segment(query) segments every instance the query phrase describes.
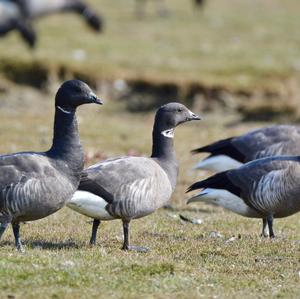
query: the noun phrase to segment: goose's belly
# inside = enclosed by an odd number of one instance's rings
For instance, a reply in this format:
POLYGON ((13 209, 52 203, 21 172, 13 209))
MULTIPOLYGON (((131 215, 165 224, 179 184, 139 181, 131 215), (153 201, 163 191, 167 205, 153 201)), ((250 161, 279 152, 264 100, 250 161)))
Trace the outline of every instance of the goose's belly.
POLYGON ((300 197, 299 200, 296 202, 290 203, 290 205, 283 204, 282 206, 277 208, 275 212, 274 210, 273 216, 276 218, 281 218, 290 216, 300 211, 300 197))

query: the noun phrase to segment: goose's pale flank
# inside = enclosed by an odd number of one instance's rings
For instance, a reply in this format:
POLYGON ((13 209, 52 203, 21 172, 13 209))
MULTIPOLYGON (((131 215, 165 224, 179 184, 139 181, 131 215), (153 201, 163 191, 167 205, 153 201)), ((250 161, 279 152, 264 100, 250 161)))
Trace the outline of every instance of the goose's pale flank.
POLYGON ((152 154, 150 158, 144 157, 121 157, 104 161, 90 167, 83 171, 82 176, 78 190, 67 204, 68 207, 87 216, 94 218, 93 228, 90 243, 95 245, 97 229, 101 220, 121 219, 123 221, 124 237, 123 250, 133 249, 145 252, 145 248, 133 246, 129 246, 129 224, 132 219, 143 217, 153 212, 167 203, 175 189, 178 171, 178 164, 173 145, 174 130, 177 125, 188 121, 201 119, 189 110, 184 105, 177 103, 170 103, 163 106, 157 111, 153 131, 153 141, 152 154))
POLYGON ((4 36, 10 32, 14 30, 18 31, 24 40, 30 47, 34 47, 36 40, 36 34, 27 18, 21 13, 20 8, 17 4, 12 1, 0 0, 0 36, 4 36))
POLYGON ((194 169, 203 169, 218 172, 227 170, 239 167, 245 163, 256 159, 280 155, 289 155, 293 156, 300 155, 300 127, 289 125, 275 125, 273 126, 267 127, 255 130, 243 135, 222 140, 216 142, 200 148, 193 150, 192 153, 210 153, 209 156, 195 165, 194 169))
POLYGON ((300 211, 300 156, 278 156, 259 159, 248 163, 239 168, 219 173, 205 180, 196 183, 189 187, 188 192, 197 189, 203 189, 200 193, 189 199, 188 203, 200 201, 214 203, 243 216, 263 219, 263 224, 262 235, 267 237, 266 225, 268 224, 270 237, 274 237, 273 226, 273 218, 279 218, 289 216, 300 211))
POLYGON ((12 224, 17 248, 23 250, 19 234, 19 223, 23 221, 30 221, 39 219, 47 216, 55 212, 64 206, 65 202, 71 197, 78 187, 83 167, 83 152, 79 137, 75 112, 78 106, 84 104, 92 103, 103 104, 83 81, 72 80, 64 82, 56 94, 55 103, 54 136, 52 146, 47 152, 23 152, 0 156, 0 238, 10 222, 12 224))

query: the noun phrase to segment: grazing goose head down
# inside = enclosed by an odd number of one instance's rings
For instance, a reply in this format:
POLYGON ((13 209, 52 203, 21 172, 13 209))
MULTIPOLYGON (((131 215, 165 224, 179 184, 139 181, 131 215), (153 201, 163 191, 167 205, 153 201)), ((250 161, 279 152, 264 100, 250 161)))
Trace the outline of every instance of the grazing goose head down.
POLYGON ((101 16, 83 1, 79 0, 17 0, 13 1, 1 0, 0 3, 0 36, 3 36, 14 29, 19 32, 26 43, 32 48, 35 46, 37 38, 36 33, 32 25, 34 19, 45 15, 62 12, 72 12, 81 16, 85 21, 89 27, 98 32, 102 32, 103 28, 103 21, 101 16))
POLYGON ((21 14, 20 8, 18 4, 11 1, 0 1, 0 36, 4 36, 15 29, 21 36, 28 45, 29 47, 34 48, 36 41, 36 34, 30 23, 25 16, 21 14))
POLYGON ((188 188, 188 192, 198 189, 204 189, 188 200, 188 203, 199 201, 216 204, 243 216, 254 218, 263 218, 263 223, 262 236, 267 236, 266 225, 268 224, 270 237, 274 237, 273 226, 273 218, 277 218, 286 217, 300 211, 300 203, 299 199, 300 185, 299 181, 300 175, 300 156, 277 156, 259 159, 249 162, 238 168, 219 173, 202 181, 196 182, 188 188))
POLYGON ((101 16, 98 15, 96 11, 87 4, 86 1, 78 0, 42 0, 24 0, 20 1, 17 1, 21 11, 28 19, 34 19, 43 16, 56 13, 63 13, 68 12, 75 13, 81 16, 92 29, 99 32, 103 29, 103 22, 101 16))
POLYGON ((299 126, 285 125, 274 125, 254 130, 242 135, 217 141, 208 145, 193 150, 192 154, 201 153, 209 153, 209 156, 195 165, 194 169, 208 170, 214 172, 219 172, 237 168, 250 161, 260 158, 283 155, 288 155, 295 156, 300 154, 300 130, 299 126))
POLYGON ((22 251, 22 246, 19 234, 19 223, 23 221, 31 221, 43 218, 55 212, 64 206, 66 202, 73 194, 76 190, 79 184, 81 171, 83 170, 83 152, 79 137, 75 112, 77 107, 82 104, 93 103, 101 104, 101 102, 86 84, 77 80, 72 80, 64 83, 57 92, 55 103, 56 106, 54 124, 54 133, 52 146, 47 152, 24 152, 0 156, 0 239, 9 223, 12 223, 17 248, 22 251))
POLYGON ((97 230, 101 220, 122 219, 123 223, 124 237, 123 250, 132 250, 145 251, 145 248, 133 246, 129 246, 129 224, 132 219, 143 217, 153 212, 167 203, 170 199, 176 185, 176 181, 178 172, 178 166, 173 145, 174 128, 180 124, 188 121, 201 119, 183 105, 179 103, 169 103, 159 108, 156 114, 153 130, 153 146, 151 158, 143 157, 122 157, 103 161, 84 170, 83 172, 78 190, 67 204, 68 207, 84 215, 94 218, 94 221, 90 243, 95 244, 97 230))

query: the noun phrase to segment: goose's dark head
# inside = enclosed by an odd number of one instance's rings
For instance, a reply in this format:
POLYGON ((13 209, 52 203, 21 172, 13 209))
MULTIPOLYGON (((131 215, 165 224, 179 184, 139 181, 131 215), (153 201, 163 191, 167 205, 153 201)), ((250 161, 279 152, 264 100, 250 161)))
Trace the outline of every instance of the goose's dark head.
POLYGON ((87 13, 86 16, 87 22, 94 30, 98 32, 102 32, 103 30, 103 23, 102 18, 93 13, 87 13))
POLYGON ((167 137, 171 137, 173 133, 174 128, 180 124, 190 121, 195 120, 200 120, 200 117, 191 111, 181 103, 173 102, 174 103, 169 103, 160 107, 156 114, 155 121, 155 125, 156 129, 159 129, 162 134, 167 137), (169 134, 171 136, 166 136, 169 134))
POLYGON ((71 111, 76 109, 79 105, 94 103, 98 104, 102 104, 102 102, 95 94, 87 84, 79 80, 70 80, 64 82, 59 89, 56 95, 55 101, 55 105, 60 108, 67 111, 71 111))

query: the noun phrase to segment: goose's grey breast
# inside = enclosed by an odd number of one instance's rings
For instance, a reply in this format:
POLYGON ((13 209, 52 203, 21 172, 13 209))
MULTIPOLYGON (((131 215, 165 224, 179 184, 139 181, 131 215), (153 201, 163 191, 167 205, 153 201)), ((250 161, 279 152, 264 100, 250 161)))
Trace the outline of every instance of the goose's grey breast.
POLYGON ((107 211, 115 217, 132 219, 141 217, 151 213, 166 203, 170 199, 172 192, 172 188, 168 177, 164 170, 151 158, 135 157, 121 157, 121 158, 105 161, 85 170, 83 176, 79 189, 92 192, 102 197, 108 202, 107 211))

